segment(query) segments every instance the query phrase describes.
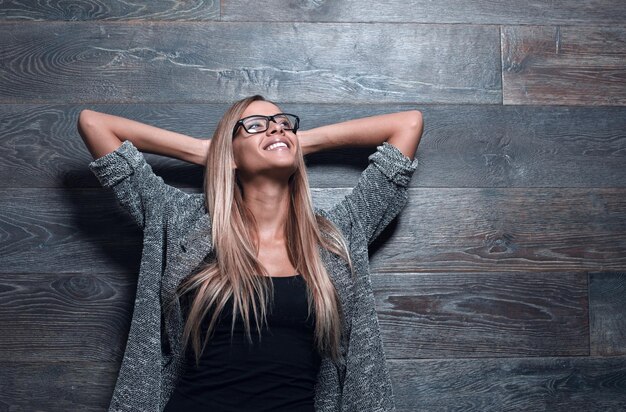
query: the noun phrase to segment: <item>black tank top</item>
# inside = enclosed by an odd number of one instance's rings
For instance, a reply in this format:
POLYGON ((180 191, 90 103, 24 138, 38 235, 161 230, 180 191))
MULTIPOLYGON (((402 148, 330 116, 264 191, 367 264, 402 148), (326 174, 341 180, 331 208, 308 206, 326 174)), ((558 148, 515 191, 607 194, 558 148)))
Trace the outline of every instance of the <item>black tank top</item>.
MULTIPOLYGON (((314 387, 322 359, 314 347, 313 338, 315 322, 314 311, 308 318, 306 284, 301 275, 285 277, 271 277, 275 290, 272 311, 267 310, 267 326, 263 325, 260 342, 253 314, 250 320, 253 345, 248 342, 240 313, 236 320, 232 341, 230 336, 232 309, 232 296, 220 315, 214 334, 207 344, 196 369, 193 349, 187 348, 185 356, 185 369, 163 412, 188 412, 201 411, 222 412, 231 411, 270 412, 291 411, 314 412, 314 387)), ((209 321, 208 315, 202 322, 203 338, 209 321)), ((183 310, 186 316, 188 303, 183 303, 183 310)))

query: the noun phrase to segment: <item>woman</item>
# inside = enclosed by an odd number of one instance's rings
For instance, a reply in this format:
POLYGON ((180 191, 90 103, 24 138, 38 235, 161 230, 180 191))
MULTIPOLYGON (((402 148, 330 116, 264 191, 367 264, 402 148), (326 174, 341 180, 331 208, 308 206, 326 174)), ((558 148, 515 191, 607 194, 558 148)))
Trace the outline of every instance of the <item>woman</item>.
POLYGON ((367 247, 406 204, 408 183, 418 163, 413 157, 424 129, 420 112, 412 111, 374 116, 306 130, 298 130, 300 120, 257 94, 234 103, 222 118, 211 140, 200 140, 119 117, 83 110, 77 128, 95 160, 89 166, 104 186, 112 189, 120 202, 144 231, 144 248, 131 330, 109 410, 316 411, 394 410, 393 395, 381 342, 368 268, 367 247), (328 211, 312 207, 303 155, 342 146, 378 146, 353 191, 328 211), (151 169, 139 151, 164 155, 206 166, 204 194, 190 195, 164 183, 151 169))

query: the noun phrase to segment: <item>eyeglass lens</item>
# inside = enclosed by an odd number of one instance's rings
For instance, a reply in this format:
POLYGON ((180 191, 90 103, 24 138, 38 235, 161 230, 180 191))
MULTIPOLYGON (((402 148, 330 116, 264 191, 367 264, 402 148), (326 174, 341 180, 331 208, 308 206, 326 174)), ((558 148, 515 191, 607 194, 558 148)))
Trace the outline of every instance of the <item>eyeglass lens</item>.
MULTIPOLYGON (((266 117, 260 116, 255 116, 244 120, 243 125, 248 133, 256 133, 264 131, 269 128, 269 121, 271 120, 266 117)), ((295 116, 287 114, 280 114, 273 117, 274 120, 277 124, 282 125, 285 130, 292 130, 296 122, 295 116)))

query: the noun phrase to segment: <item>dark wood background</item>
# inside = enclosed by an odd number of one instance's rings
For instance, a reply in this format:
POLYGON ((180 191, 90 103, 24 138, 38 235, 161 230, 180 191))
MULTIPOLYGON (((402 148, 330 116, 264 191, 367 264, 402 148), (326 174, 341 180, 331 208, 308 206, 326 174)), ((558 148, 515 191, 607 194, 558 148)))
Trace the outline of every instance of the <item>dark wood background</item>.
MULTIPOLYGON (((207 139, 230 102, 258 92, 301 116, 303 129, 348 119, 417 108, 424 113, 425 132, 417 154, 420 164, 411 184, 409 205, 370 249, 378 312, 399 411, 501 411, 505 410, 616 411, 626 410, 626 4, 623 0, 573 1, 408 1, 400 0, 286 1, 33 1, 0 0, 0 388, 0 411, 103 411, 108 406, 130 326, 141 248, 141 234, 86 167, 91 159, 75 128, 80 109, 91 108, 207 139)), ((325 152, 307 158, 316 203, 329 206, 351 190, 373 149, 325 152)), ((146 158, 168 183, 195 193, 201 192, 202 168, 147 153, 146 158)))

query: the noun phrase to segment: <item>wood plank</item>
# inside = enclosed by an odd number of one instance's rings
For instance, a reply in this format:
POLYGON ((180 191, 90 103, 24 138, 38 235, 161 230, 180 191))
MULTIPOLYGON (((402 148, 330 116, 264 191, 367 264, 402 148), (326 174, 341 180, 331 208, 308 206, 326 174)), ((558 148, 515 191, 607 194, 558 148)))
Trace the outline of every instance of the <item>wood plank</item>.
POLYGON ((503 98, 504 104, 539 104, 582 105, 586 106, 603 105, 622 106, 626 105, 626 31, 624 26, 611 27, 535 26, 510 26, 502 28, 502 48, 503 98))
POLYGON ((540 0, 530 0, 522 2, 506 0, 496 2, 480 0, 465 2, 447 0, 437 1, 414 0, 409 3, 402 0, 388 0, 384 1, 364 0, 321 1, 275 0, 264 1, 264 7, 256 7, 257 3, 252 0, 222 0, 222 19, 229 21, 305 21, 332 22, 409 22, 432 23, 510 24, 564 24, 568 25, 589 24, 622 24, 626 19, 626 8, 624 2, 619 0, 605 0, 591 4, 561 0, 547 2, 540 0))
MULTIPOLYGON (((626 107, 505 106, 487 105, 401 105, 284 104, 279 102, 280 108, 300 114, 303 130, 351 119, 414 109, 422 110, 425 121, 425 131, 417 155, 420 165, 410 186, 418 187, 625 187, 626 178, 626 107)), ((101 187, 86 167, 91 158, 76 130, 76 123, 80 109, 88 108, 133 119, 200 138, 210 138, 219 120, 227 108, 227 104, 189 104, 69 105, 0 105, 0 176, 0 187, 101 187)), ((342 186, 351 188, 355 185, 361 172, 367 165, 367 158, 375 148, 340 149, 308 155, 306 159, 310 185, 317 188, 342 186)), ((145 157, 157 173, 169 183, 179 187, 198 188, 202 185, 204 168, 145 152, 145 157)))
POLYGON ((12 40, 0 44, 0 103, 101 102, 117 103, 138 102, 227 102, 262 91, 270 99, 293 102, 378 103, 501 103, 500 43, 498 27, 469 25, 371 24, 260 23, 252 25, 243 22, 221 23, 147 23, 94 24, 86 22, 6 23, 0 25, 0 37, 12 40))
POLYGON ((2 273, 117 273, 138 273, 142 247, 142 233, 116 201, 113 194, 103 189, 58 191, 46 189, 21 189, 0 190, 0 233, 4 234, 0 241, 0 248, 2 252, 2 273))
MULTIPOLYGON (((429 189, 410 189, 408 205, 371 246, 371 269, 378 272, 494 272, 498 273, 526 271, 556 272, 614 270, 623 271, 626 266, 626 189, 535 189, 433 188, 429 189)), ((108 273, 120 271, 136 273, 141 254, 141 234, 110 193, 100 190, 17 189, 0 189, 0 233, 5 234, 0 241, 3 258, 0 273, 108 273)), ((314 188, 312 192, 314 204, 323 208, 331 206, 352 190, 314 188)))
POLYGON ((0 379, 0 406, 6 411, 32 411, 61 412, 73 411, 100 412, 107 410, 111 398, 120 364, 116 363, 74 362, 50 362, 41 363, 19 362, 4 362, 0 363, 3 379, 0 379))
POLYGON ((389 360, 390 375, 392 379, 398 412, 421 410, 426 411, 459 410, 470 412, 509 411, 517 410, 540 411, 621 411, 626 409, 626 357, 604 358, 559 357, 555 358, 440 360, 389 360))
POLYGON ((600 272, 589 274, 590 327, 591 331, 591 354, 598 356, 613 356, 626 355, 626 272, 600 272))
POLYGON ((0 21, 9 21, 13 20, 26 21, 43 21, 47 20, 78 21, 88 20, 107 21, 149 20, 169 21, 174 20, 180 21, 189 20, 217 20, 220 16, 220 2, 216 0, 157 1, 111 0, 105 2, 93 0, 60 1, 56 0, 42 2, 40 1, 4 0, 0 9, 0 21))
POLYGON ((4 273, 0 279, 0 322, 3 332, 0 336, 0 362, 20 361, 43 362, 53 359, 57 362, 91 361, 110 362, 121 362, 126 345, 136 292, 137 275, 129 273, 85 274, 70 273, 66 274, 57 273, 51 274, 27 273, 17 275, 4 273))
POLYGON ((385 272, 505 272, 534 271, 553 272, 613 270, 623 270, 626 266, 626 192, 622 189, 559 189, 555 188, 535 189, 514 188, 508 189, 485 188, 467 189, 434 189, 410 189, 408 205, 396 220, 395 225, 391 224, 371 246, 374 256, 371 261, 371 270, 385 272))
POLYGON ((387 358, 456 358, 534 356, 583 356, 589 353, 588 297, 586 272, 574 273, 498 273, 374 274, 372 278, 378 315, 387 358))

